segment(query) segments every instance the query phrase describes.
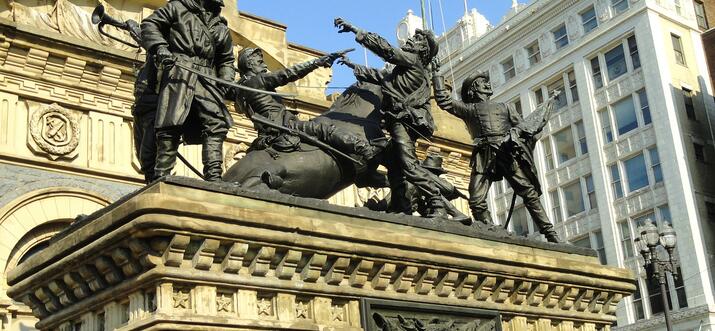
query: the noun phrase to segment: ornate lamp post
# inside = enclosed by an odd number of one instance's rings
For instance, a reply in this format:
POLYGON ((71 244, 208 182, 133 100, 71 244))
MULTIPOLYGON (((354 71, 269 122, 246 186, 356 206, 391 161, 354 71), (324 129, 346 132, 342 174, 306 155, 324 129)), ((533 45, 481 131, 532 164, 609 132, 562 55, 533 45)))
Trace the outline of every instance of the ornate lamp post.
POLYGON ((678 261, 673 253, 676 243, 676 235, 674 229, 668 224, 664 224, 660 233, 652 220, 647 219, 644 225, 637 227, 641 237, 635 238, 634 242, 644 260, 644 264, 648 277, 658 281, 660 285, 661 296, 663 303, 667 331, 672 331, 672 326, 669 314, 669 307, 666 290, 666 272, 670 272, 674 279, 678 277, 677 273, 678 261), (667 260, 660 258, 657 253, 657 246, 662 246, 667 252, 668 256, 667 260))

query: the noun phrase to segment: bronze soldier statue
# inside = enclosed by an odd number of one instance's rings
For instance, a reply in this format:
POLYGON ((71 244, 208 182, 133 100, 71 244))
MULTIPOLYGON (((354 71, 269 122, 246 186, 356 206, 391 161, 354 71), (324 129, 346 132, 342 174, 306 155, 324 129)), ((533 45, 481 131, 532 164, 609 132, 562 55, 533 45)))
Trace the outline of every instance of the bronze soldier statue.
POLYGON ((157 152, 153 178, 169 175, 175 164, 182 133, 186 143, 201 143, 204 179, 211 181, 221 180, 222 166, 222 145, 232 121, 223 100, 226 88, 172 64, 177 62, 195 69, 208 75, 215 75, 226 80, 234 80, 232 43, 226 20, 220 16, 223 0, 170 0, 166 5, 156 10, 141 23, 142 45, 154 57, 158 70, 159 88, 155 123, 157 152))
MULTIPOLYGON (((308 134, 345 153, 354 154, 366 161, 372 158, 379 150, 367 141, 347 131, 338 128, 328 121, 303 121, 298 119, 295 113, 286 110, 280 96, 242 89, 236 89, 237 108, 241 109, 251 118, 255 113, 279 125, 308 134)), ((269 72, 264 60, 262 51, 257 48, 245 48, 238 55, 238 66, 241 77, 238 83, 244 86, 264 91, 275 92, 276 88, 298 80, 320 67, 331 67, 335 60, 343 55, 339 52, 334 53, 281 70, 269 72)), ((251 150, 256 150, 264 149, 269 147, 283 151, 291 151, 297 149, 300 141, 298 136, 283 133, 254 121, 259 136, 251 144, 251 150)))
POLYGON ((506 179, 517 195, 521 196, 527 209, 536 225, 549 242, 560 242, 559 238, 548 218, 540 200, 541 191, 532 154, 533 147, 544 124, 533 128, 527 127, 518 112, 510 105, 490 101, 492 91, 488 75, 481 72, 474 73, 466 78, 462 84, 461 93, 462 101, 452 99, 449 91, 445 88, 444 79, 436 73, 438 66, 435 62, 432 68, 434 72, 433 81, 435 99, 440 108, 464 120, 473 139, 474 147, 470 164, 472 168, 469 187, 469 205, 475 221, 491 224, 492 220, 486 204, 487 193, 492 182, 506 179))
POLYGON ((390 64, 395 66, 384 70, 379 70, 352 63, 346 59, 341 62, 354 70, 354 74, 358 80, 380 85, 383 93, 383 110, 385 114, 385 123, 392 139, 390 155, 392 159, 388 161, 388 176, 392 193, 392 202, 391 211, 409 213, 411 209, 411 203, 406 197, 407 181, 416 186, 425 196, 429 202, 431 212, 427 217, 446 217, 444 203, 440 194, 440 189, 428 171, 419 164, 415 150, 415 142, 418 137, 428 139, 432 136, 435 126, 430 111, 430 94, 428 65, 438 52, 438 45, 433 34, 427 30, 417 30, 414 36, 408 39, 405 45, 400 48, 390 45, 388 41, 379 35, 361 30, 341 18, 336 18, 333 24, 340 29, 338 33, 351 32, 356 34, 355 40, 390 64))

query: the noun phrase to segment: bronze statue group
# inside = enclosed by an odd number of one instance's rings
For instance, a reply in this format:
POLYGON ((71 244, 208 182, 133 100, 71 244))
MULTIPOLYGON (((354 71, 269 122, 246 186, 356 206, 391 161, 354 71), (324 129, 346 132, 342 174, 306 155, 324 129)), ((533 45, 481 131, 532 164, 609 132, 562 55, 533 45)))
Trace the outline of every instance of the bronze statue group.
MULTIPOLYGON (((203 178, 208 181, 222 181, 223 143, 233 122, 223 99, 234 100, 237 108, 254 121, 258 135, 247 152, 264 151, 276 158, 278 154, 296 152, 311 144, 323 149, 342 163, 349 163, 354 174, 379 163, 387 168, 386 182, 390 188, 390 198, 379 208, 394 213, 412 214, 416 211, 427 217, 472 224, 493 224, 485 201, 491 182, 506 179, 524 204, 541 233, 551 242, 560 242, 539 199, 541 192, 532 155, 533 148, 547 116, 526 122, 510 105, 489 101, 492 93, 488 75, 477 72, 466 78, 461 87, 461 101, 453 99, 438 71, 438 45, 434 35, 429 30, 419 30, 400 47, 395 47, 379 35, 361 30, 340 17, 334 21, 339 33, 353 33, 356 41, 389 64, 383 69, 375 69, 353 63, 341 51, 276 71, 269 71, 260 48, 243 48, 234 60, 232 41, 226 21, 220 14, 223 0, 172 0, 141 22, 140 30, 131 34, 147 52, 147 61, 136 78, 134 110, 136 150, 147 184, 170 174, 176 163, 180 143, 202 145, 203 178), (327 118, 303 121, 285 107, 277 88, 298 80, 320 67, 331 67, 336 61, 352 69, 359 84, 375 86, 380 95, 380 130, 389 133, 389 138, 370 139, 327 118), (449 202, 462 194, 439 175, 443 173, 440 156, 430 155, 421 163, 417 156, 415 145, 418 138, 429 140, 436 127, 429 108, 432 94, 440 108, 464 120, 473 139, 474 147, 470 164, 469 204, 472 218, 461 213, 449 202), (236 67, 241 78, 236 80, 236 67)), ((275 174, 256 179, 274 188, 275 174)))

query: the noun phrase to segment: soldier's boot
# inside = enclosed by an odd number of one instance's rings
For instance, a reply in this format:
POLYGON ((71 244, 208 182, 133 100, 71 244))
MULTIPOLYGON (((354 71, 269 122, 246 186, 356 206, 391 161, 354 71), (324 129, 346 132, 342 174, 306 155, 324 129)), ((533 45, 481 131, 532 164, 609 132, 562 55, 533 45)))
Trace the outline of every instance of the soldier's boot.
POLYGON ((435 197, 431 197, 429 201, 429 214, 426 216, 429 218, 444 218, 446 219, 448 215, 443 201, 441 196, 437 196, 435 197))
POLYGON ((223 152, 222 154, 223 141, 223 137, 214 137, 210 136, 204 138, 202 145, 202 158, 204 179, 207 181, 220 181, 222 176, 223 152))
POLYGON ((479 208, 471 207, 470 205, 470 211, 471 209, 473 219, 477 222, 481 222, 480 223, 492 225, 493 223, 491 217, 491 215, 488 210, 484 210, 479 208))
POLYGON ((539 232, 544 235, 548 242, 556 243, 560 243, 561 241, 557 233, 554 231, 553 226, 549 221, 545 211, 537 195, 530 192, 531 193, 522 196, 526 208, 535 224, 539 228, 539 232))
POLYGON ((557 233, 553 230, 544 233, 544 235, 548 242, 556 243, 560 243, 562 242, 560 238, 557 233))
POLYGON ((175 165, 181 138, 177 135, 158 135, 156 141, 157 150, 156 153, 156 161, 154 168, 152 181, 162 177, 170 175, 175 165))
POLYGON ((471 217, 464 214, 451 203, 448 199, 441 195, 441 198, 445 207, 446 213, 452 217, 452 221, 456 221, 468 226, 472 225, 474 223, 471 217))

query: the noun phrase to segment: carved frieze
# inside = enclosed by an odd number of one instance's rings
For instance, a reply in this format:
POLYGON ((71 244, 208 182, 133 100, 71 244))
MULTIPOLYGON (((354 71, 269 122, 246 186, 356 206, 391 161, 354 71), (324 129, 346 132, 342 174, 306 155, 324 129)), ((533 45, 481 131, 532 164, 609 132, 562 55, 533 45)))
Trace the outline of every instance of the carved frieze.
POLYGON ((55 160, 59 158, 74 158, 77 154, 77 148, 79 143, 80 133, 80 129, 78 120, 79 114, 69 110, 55 103, 40 107, 32 113, 29 124, 29 131, 28 144, 33 152, 46 155, 50 159, 55 160))

